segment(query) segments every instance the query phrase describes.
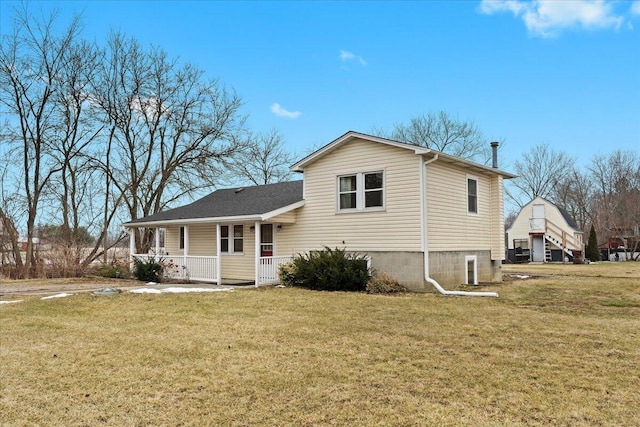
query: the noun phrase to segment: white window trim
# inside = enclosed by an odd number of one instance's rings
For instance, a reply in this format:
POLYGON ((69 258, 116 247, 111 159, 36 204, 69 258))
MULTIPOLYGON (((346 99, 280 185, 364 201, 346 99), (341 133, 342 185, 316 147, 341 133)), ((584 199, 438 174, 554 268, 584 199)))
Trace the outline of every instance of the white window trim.
POLYGON ((465 284, 478 285, 478 276, 477 272, 478 268, 477 261, 477 255, 466 255, 465 258, 465 262, 464 266, 465 272, 465 284), (468 266, 469 262, 473 262, 473 273, 474 283, 469 283, 469 275, 468 266))
POLYGON ((229 230, 227 239, 228 241, 228 248, 231 249, 234 247, 234 241, 235 239, 233 235, 233 230, 235 226, 242 226, 243 236, 242 234, 243 246, 243 252, 226 251, 226 252, 222 250, 222 242, 223 238, 220 234, 220 251, 221 255, 226 256, 244 256, 244 249, 246 241, 246 234, 244 224, 234 223, 236 224, 221 224, 220 228, 226 226, 229 230))
POLYGON ((477 216, 480 214, 479 203, 479 189, 480 183, 478 177, 473 175, 466 175, 465 184, 466 191, 465 194, 466 198, 467 214, 469 216, 477 216), (474 212, 470 211, 469 200, 469 180, 474 180, 476 183, 476 195, 475 193, 476 201, 476 211, 474 212))
POLYGON ((375 170, 340 174, 336 176, 336 213, 370 212, 373 211, 384 211, 386 208, 386 170, 380 168, 379 170, 375 170), (364 176, 368 174, 373 174, 376 173, 382 173, 382 206, 369 207, 365 207, 365 191, 364 176), (356 207, 340 209, 340 179, 348 176, 356 176, 356 207))

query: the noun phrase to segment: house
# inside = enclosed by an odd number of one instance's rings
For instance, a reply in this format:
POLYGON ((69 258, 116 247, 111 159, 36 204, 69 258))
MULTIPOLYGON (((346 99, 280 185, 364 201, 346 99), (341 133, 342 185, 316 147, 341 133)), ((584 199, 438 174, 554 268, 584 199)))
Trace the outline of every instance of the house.
POLYGON ((565 210, 551 202, 541 197, 536 197, 521 209, 511 227, 506 231, 508 238, 509 259, 513 262, 563 262, 567 260, 572 260, 576 257, 581 258, 584 253, 584 241, 583 234, 570 214, 565 210))
POLYGON ((138 227, 162 228, 166 230, 164 259, 184 267, 190 278, 220 283, 226 280, 245 280, 261 284, 277 282, 278 266, 292 259, 295 254, 331 247, 368 255, 373 269, 387 272, 412 290, 431 289, 431 284, 472 284, 501 280, 501 266, 504 256, 503 180, 515 177, 505 172, 429 149, 355 132, 348 132, 293 165, 291 169, 304 175, 301 181, 219 190, 193 203, 123 224, 129 231, 138 227))

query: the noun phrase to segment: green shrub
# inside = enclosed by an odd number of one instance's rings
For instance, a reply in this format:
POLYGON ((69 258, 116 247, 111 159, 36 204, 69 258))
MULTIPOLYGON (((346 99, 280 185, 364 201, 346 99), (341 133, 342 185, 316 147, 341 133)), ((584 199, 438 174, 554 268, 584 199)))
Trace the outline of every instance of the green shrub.
POLYGON ((143 259, 134 257, 134 265, 133 274, 137 279, 141 281, 152 282, 160 282, 162 277, 163 265, 153 257, 145 258, 143 259))
POLYGON ((367 260, 364 256, 346 253, 344 249, 333 249, 326 247, 321 251, 313 251, 303 255, 297 255, 289 265, 280 268, 280 282, 285 285, 305 288, 315 290, 338 291, 365 291, 367 282, 370 277, 367 260))
POLYGON ((117 264, 104 264, 99 267, 97 271, 97 274, 102 277, 109 278, 130 278, 130 272, 128 266, 121 265, 117 264))
POLYGON ((279 275, 280 283, 285 286, 294 286, 294 282, 295 274, 296 270, 295 265, 292 261, 288 263, 282 264, 279 268, 279 275))
POLYGON ((369 293, 379 293, 383 294, 390 293, 396 293, 407 292, 407 288, 400 284, 398 280, 388 275, 384 271, 380 274, 370 278, 366 285, 366 291, 369 293))

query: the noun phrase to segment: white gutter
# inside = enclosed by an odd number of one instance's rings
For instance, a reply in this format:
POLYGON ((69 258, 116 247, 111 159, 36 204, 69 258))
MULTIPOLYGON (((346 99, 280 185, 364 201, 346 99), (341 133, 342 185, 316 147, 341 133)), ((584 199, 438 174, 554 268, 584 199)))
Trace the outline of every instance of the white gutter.
POLYGON ((437 152, 433 158, 424 162, 420 175, 421 181, 421 194, 423 198, 422 215, 422 227, 423 231, 422 242, 424 258, 424 279, 435 287, 438 292, 444 295, 457 296, 474 296, 497 297, 499 295, 495 292, 481 292, 459 291, 450 291, 446 290, 434 279, 429 276, 429 260, 428 237, 427 206, 427 166, 428 164, 437 160, 439 156, 437 152))

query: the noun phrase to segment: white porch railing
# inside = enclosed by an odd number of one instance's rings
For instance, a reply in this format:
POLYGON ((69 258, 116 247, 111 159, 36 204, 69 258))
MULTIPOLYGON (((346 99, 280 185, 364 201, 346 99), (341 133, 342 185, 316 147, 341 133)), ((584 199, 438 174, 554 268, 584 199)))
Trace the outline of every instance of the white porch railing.
POLYGON ((271 257, 260 257, 259 262, 259 285, 270 284, 275 284, 279 283, 279 276, 278 274, 280 266, 289 262, 293 261, 294 257, 292 256, 275 256, 271 257))
POLYGON ((164 274, 167 278, 176 279, 183 279, 217 283, 218 279, 217 270, 217 256, 182 256, 178 255, 174 256, 167 255, 139 254, 133 254, 132 257, 144 260, 154 259, 158 262, 164 265, 164 274))

